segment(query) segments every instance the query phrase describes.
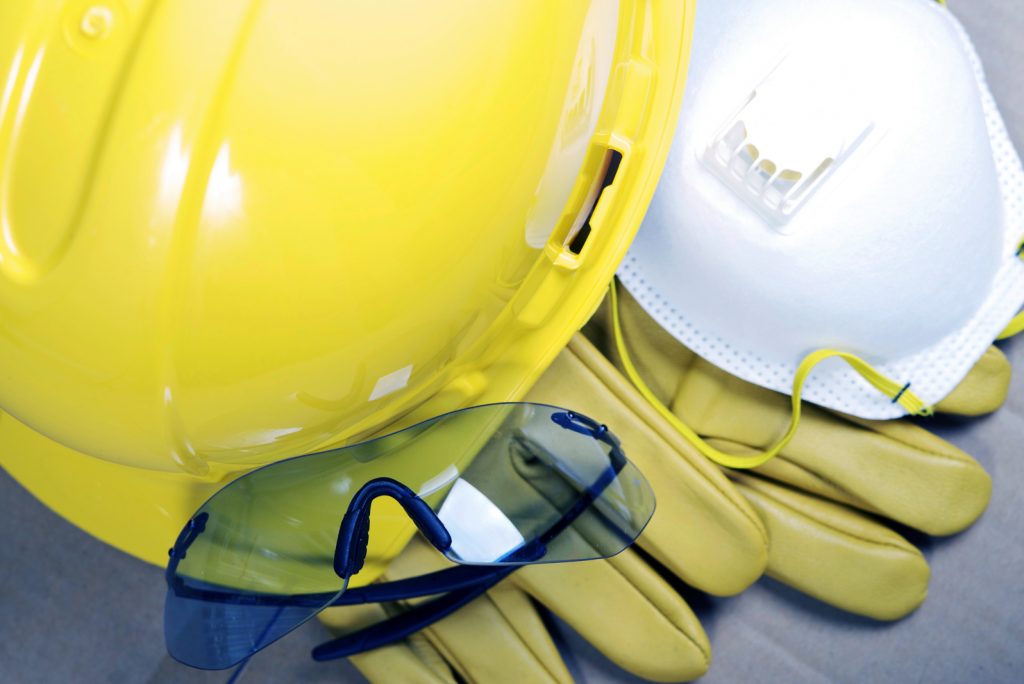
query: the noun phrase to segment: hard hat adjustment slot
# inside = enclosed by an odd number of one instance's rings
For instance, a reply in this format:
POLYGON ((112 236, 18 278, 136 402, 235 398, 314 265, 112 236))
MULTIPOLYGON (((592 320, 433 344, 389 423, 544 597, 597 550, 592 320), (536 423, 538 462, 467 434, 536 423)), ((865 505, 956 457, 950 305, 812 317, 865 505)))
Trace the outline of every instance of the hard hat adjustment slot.
POLYGON ((623 156, 621 152, 613 149, 608 149, 605 155, 600 183, 594 185, 588 196, 562 245, 575 255, 580 255, 592 231, 591 221, 605 189, 612 185, 621 164, 623 156))

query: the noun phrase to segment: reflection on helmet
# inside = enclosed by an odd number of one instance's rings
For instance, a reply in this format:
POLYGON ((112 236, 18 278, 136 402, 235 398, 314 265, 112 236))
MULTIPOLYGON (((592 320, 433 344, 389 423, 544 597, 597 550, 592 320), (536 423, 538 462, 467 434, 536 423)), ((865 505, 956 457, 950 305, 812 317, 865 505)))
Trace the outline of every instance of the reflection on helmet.
POLYGON ((2 465, 39 497, 77 524, 131 553, 163 563, 169 534, 225 479, 260 464, 330 446, 465 405, 519 398, 594 308, 640 220, 667 150, 685 72, 692 0, 648 5, 630 1, 405 4, 384 9, 374 2, 234 2, 119 0, 46 4, 17 0, 0 5, 0 378, 2 465))

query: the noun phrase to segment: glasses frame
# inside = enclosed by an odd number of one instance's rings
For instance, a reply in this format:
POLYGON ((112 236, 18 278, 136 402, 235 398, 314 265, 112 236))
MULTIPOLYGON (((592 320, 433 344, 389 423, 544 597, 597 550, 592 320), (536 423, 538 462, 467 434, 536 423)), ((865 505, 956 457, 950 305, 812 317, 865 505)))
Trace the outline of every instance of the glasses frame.
MULTIPOLYGON (((400 641, 442 619, 483 594, 523 565, 532 563, 543 557, 547 544, 571 526, 602 494, 628 464, 619 440, 606 426, 573 411, 561 409, 550 418, 562 427, 593 438, 609 446, 609 465, 556 522, 536 538, 489 565, 459 565, 419 576, 347 589, 338 597, 335 592, 291 595, 257 594, 191 586, 177 574, 177 569, 192 543, 203 533, 209 514, 204 512, 189 520, 171 549, 165 575, 168 587, 176 596, 206 601, 246 605, 294 607, 306 606, 318 609, 314 615, 324 608, 396 601, 432 596, 439 596, 378 623, 319 645, 311 651, 314 660, 327 661, 350 656, 400 641)), ((377 497, 389 497, 396 500, 426 539, 442 554, 450 548, 453 538, 430 506, 407 486, 391 478, 381 477, 365 483, 352 499, 342 519, 334 552, 334 571, 343 581, 355 575, 363 566, 368 546, 371 504, 377 497)), ((627 547, 634 541, 635 535, 611 525, 627 547)))

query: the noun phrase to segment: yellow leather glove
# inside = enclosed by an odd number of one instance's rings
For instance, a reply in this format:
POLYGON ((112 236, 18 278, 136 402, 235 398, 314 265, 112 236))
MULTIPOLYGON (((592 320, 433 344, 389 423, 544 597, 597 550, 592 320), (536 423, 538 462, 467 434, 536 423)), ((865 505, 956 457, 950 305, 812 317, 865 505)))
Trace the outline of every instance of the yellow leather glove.
MULTIPOLYGON (((759 517, 716 468, 687 443, 582 336, 577 336, 528 395, 528 400, 569 406, 608 424, 621 440, 627 455, 649 479, 657 498, 657 512, 638 542, 645 554, 630 549, 608 560, 523 567, 487 595, 406 642, 351 659, 371 681, 448 681, 454 671, 464 680, 479 682, 568 682, 568 673, 527 595, 547 607, 618 665, 645 678, 666 681, 693 679, 706 672, 711 660, 709 641, 692 611, 661 573, 666 573, 711 594, 730 595, 742 591, 763 573, 767 560, 767 535, 759 517)), ((389 579, 430 572, 447 562, 435 551, 415 542, 389 567, 389 579)), ((389 609, 373 606, 358 615, 348 607, 324 611, 321 619, 337 633, 349 632, 363 621, 376 621, 389 609)))
MULTIPOLYGON (((399 682, 415 684, 455 684, 460 680, 478 682, 548 682, 569 683, 572 679, 533 604, 527 596, 507 582, 503 582, 447 619, 442 620, 403 641, 351 657, 351 661, 372 683, 399 682)), ((320 616, 321 621, 336 635, 346 634, 382 621, 401 610, 402 606, 391 604, 371 604, 325 610, 320 616)), ((417 536, 391 564, 382 580, 391 581, 441 569, 450 565, 428 542, 417 536)))
MULTIPOLYGON (((681 579, 712 593, 727 594, 744 587, 762 561, 756 540, 763 530, 735 498, 739 490, 763 520, 772 541, 767 572, 800 590, 842 608, 881 619, 894 619, 914 609, 926 595, 929 570, 920 552, 901 537, 856 509, 869 510, 937 535, 964 528, 978 516, 986 504, 991 482, 977 463, 948 443, 905 421, 870 423, 842 417, 812 407, 786 452, 758 470, 758 474, 731 472, 736 487, 713 476, 711 465, 664 420, 594 346, 577 337, 530 396, 531 400, 571 405, 610 424, 654 487, 659 509, 637 544, 681 579)), ((353 659, 371 681, 385 681, 396 659, 413 666, 424 682, 456 672, 467 681, 563 681, 567 675, 539 619, 510 585, 516 585, 555 612, 617 664, 640 676, 665 681, 692 679, 705 671, 711 659, 706 637, 684 602, 638 553, 628 551, 609 561, 529 567, 516 572, 504 585, 408 642, 353 659)), ((740 453, 753 452, 779 435, 788 420, 788 399, 737 380, 704 363, 662 331, 627 296, 622 311, 630 349, 648 382, 682 415, 719 446, 740 453)), ((970 416, 996 409, 1004 399, 1010 370, 1004 357, 993 349, 941 408, 970 416)), ((439 555, 401 557, 408 575, 436 569, 439 555)), ((613 345, 600 313, 587 332, 614 357, 613 345)), ((330 611, 326 619, 336 628, 352 616, 330 611)))
MULTIPOLYGON (((948 535, 967 528, 982 514, 990 497, 991 481, 980 465, 968 455, 909 420, 867 421, 807 405, 795 436, 779 456, 753 471, 729 471, 731 480, 764 520, 771 541, 767 574, 803 592, 847 611, 883 620, 898 619, 915 609, 926 597, 930 569, 921 553, 909 542, 864 511, 932 535, 948 535)), ((739 455, 759 453, 785 431, 790 418, 790 398, 743 381, 700 359, 655 323, 628 294, 620 288, 620 314, 626 346, 642 378, 663 403, 715 447, 739 455)), ((937 411, 971 417, 993 411, 1005 401, 1011 369, 1004 355, 993 346, 937 411)), ((611 328, 607 301, 585 331, 606 353, 620 364, 611 328)))

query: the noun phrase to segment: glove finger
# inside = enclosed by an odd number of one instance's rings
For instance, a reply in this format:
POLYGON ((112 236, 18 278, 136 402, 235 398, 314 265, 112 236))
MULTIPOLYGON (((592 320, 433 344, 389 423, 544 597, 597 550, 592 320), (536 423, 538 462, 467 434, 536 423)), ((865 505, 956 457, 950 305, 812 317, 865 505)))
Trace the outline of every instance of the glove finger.
MULTIPOLYGON (((975 521, 988 504, 991 487, 990 479, 973 459, 946 442, 905 421, 873 422, 847 419, 806 404, 800 428, 782 456, 759 468, 759 472, 827 497, 873 511, 932 534, 948 534, 962 530, 975 521)), ((634 349, 638 364, 647 363, 646 377, 664 393, 674 385, 673 410, 703 436, 731 441, 757 453, 785 432, 791 413, 789 398, 741 380, 692 355, 648 317, 635 301, 624 292, 620 311, 630 347, 634 349), (683 369, 673 373, 664 367, 675 362, 683 369)), ((957 389, 940 405, 944 410, 969 416, 995 409, 1005 398, 1011 370, 1004 355, 993 347, 982 357, 957 389)))
POLYGON ((762 574, 767 558, 765 531, 756 515, 732 487, 726 478, 668 424, 590 342, 578 334, 528 395, 527 400, 566 405, 606 422, 621 440, 627 455, 651 483, 657 502, 657 510, 638 543, 673 573, 691 585, 716 595, 738 594, 762 574))
POLYGON ((870 511, 932 535, 949 535, 966 529, 978 519, 987 506, 991 496, 992 480, 978 462, 952 444, 907 421, 865 421, 858 419, 833 417, 822 412, 822 420, 808 420, 784 454, 756 470, 760 474, 827 498, 870 511))
POLYGON ((880 620, 894 620, 905 616, 917 608, 926 597, 930 570, 921 552, 895 532, 846 507, 775 484, 752 475, 733 472, 729 475, 734 478, 738 488, 764 519, 770 538, 768 575, 804 593, 844 610, 880 620))
POLYGON ((994 346, 990 346, 967 375, 950 394, 935 405, 937 411, 953 415, 970 416, 978 416, 993 412, 1002 406, 1007 397, 1012 373, 1009 361, 1003 352, 994 346))
POLYGON ((698 620, 682 597, 635 552, 627 550, 611 559, 560 565, 536 565, 522 568, 511 577, 511 581, 535 598, 563 620, 612 661, 624 669, 644 678, 656 681, 677 681, 694 679, 705 673, 710 665, 711 654, 708 639, 698 620))
MULTIPOLYGON (((371 684, 385 684, 395 681, 408 682, 412 684, 457 684, 452 671, 441 656, 422 635, 414 635, 408 639, 350 657, 350 661, 371 684)), ((331 608, 319 613, 319 620, 337 637, 384 620, 389 614, 381 604, 370 604, 359 606, 331 608)))
MULTIPOLYGON (((423 634, 464 680, 472 682, 572 682, 571 677, 539 614, 528 598, 506 583, 491 590, 485 595, 448 617, 423 630, 423 634)), ((416 537, 406 550, 389 565, 387 579, 403 579, 448 567, 452 564, 420 537, 416 537)))
MULTIPOLYGON (((990 476, 976 460, 949 442, 908 421, 871 421, 850 418, 835 420, 836 426, 842 426, 844 437, 833 442, 843 447, 843 452, 814 457, 801 444, 792 454, 786 453, 787 460, 816 474, 818 478, 841 484, 859 507, 879 513, 896 521, 932 535, 942 536, 957 533, 972 525, 986 509, 991 497, 992 483, 990 476)), ((828 435, 809 434, 820 454, 828 435)), ((839 430, 830 428, 828 436, 836 434, 839 430)))
MULTIPOLYGON (((910 421, 870 421, 837 414, 807 404, 798 431, 781 455, 756 469, 758 473, 827 498, 874 512, 906 525, 934 535, 953 534, 971 525, 987 507, 991 492, 991 480, 982 467, 966 453, 910 421)), ((789 420, 789 398, 746 383, 702 361, 694 363, 672 409, 725 450, 739 453, 758 452, 784 432, 789 420)))
POLYGON ((529 597, 508 583, 503 583, 462 609, 425 630, 423 634, 465 682, 496 683, 547 682, 555 684, 570 684, 573 680, 542 619, 529 597))

